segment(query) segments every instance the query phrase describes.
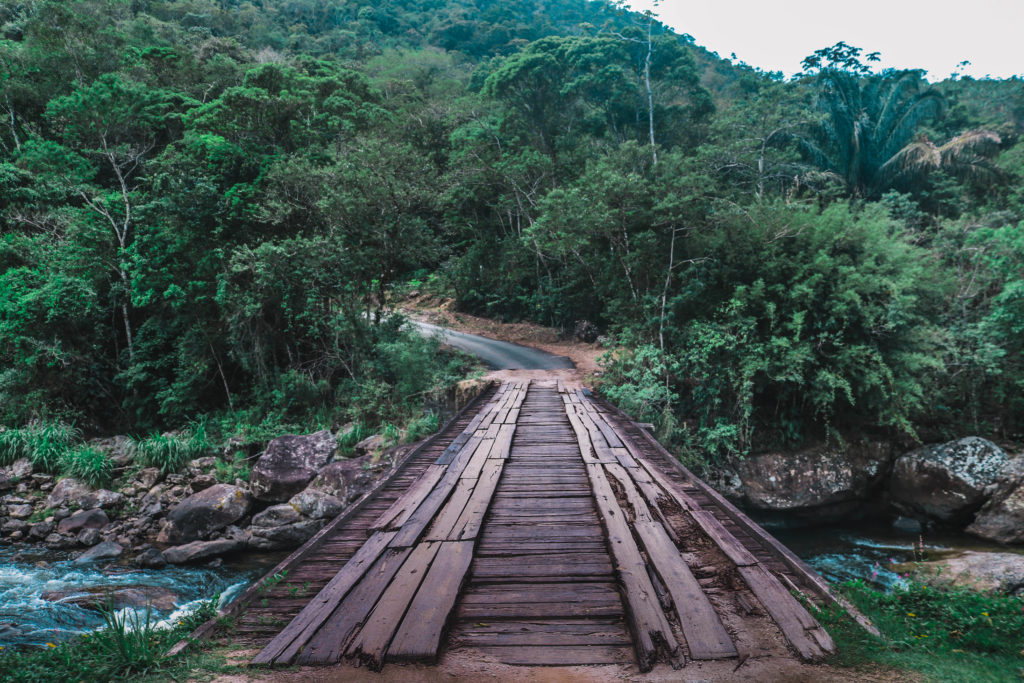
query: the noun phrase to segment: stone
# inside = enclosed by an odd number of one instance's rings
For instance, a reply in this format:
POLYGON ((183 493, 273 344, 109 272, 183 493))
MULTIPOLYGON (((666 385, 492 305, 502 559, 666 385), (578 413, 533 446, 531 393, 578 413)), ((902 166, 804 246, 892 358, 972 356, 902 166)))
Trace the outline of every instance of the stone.
POLYGON ((206 538, 212 533, 238 521, 248 513, 252 502, 248 493, 242 488, 226 484, 218 484, 187 497, 175 506, 165 517, 165 524, 157 539, 159 543, 181 544, 206 538))
POLYGON ((165 549, 162 554, 166 562, 173 564, 183 564, 196 562, 213 557, 240 551, 245 548, 245 542, 233 539, 219 539, 210 541, 197 541, 165 549))
POLYGON ((273 506, 254 516, 250 529, 252 536, 249 544, 255 548, 264 550, 287 549, 298 547, 304 543, 323 527, 327 520, 310 519, 303 516, 291 505, 283 504, 273 506))
POLYGON ((377 454, 385 449, 388 443, 388 439, 383 435, 372 435, 362 440, 355 444, 354 449, 356 456, 364 456, 377 454))
POLYGON ((137 479, 140 484, 148 490, 153 488, 163 477, 163 475, 160 469, 155 467, 151 467, 140 470, 137 476, 137 479))
POLYGON ((8 471, 4 470, 0 470, 0 492, 10 490, 14 488, 15 484, 14 480, 8 471))
POLYGON ((57 482, 47 499, 47 508, 54 508, 69 505, 83 509, 96 508, 117 508, 124 504, 126 498, 123 494, 104 489, 94 490, 82 482, 70 477, 57 482))
POLYGON ((119 557, 123 553, 124 547, 116 542, 106 541, 98 544, 83 553, 73 561, 76 564, 83 564, 101 561, 101 560, 112 559, 119 557))
POLYGON ((58 533, 67 534, 72 534, 76 535, 83 530, 87 528, 100 529, 104 528, 110 521, 106 513, 102 509, 78 510, 68 517, 60 521, 57 526, 58 533))
POLYGON ((969 533, 1002 544, 1017 544, 1024 543, 1024 483, 1007 488, 990 499, 979 512, 972 523, 965 529, 969 533))
POLYGON ((207 474, 201 474, 193 478, 190 485, 193 492, 199 492, 217 484, 217 480, 215 476, 207 474))
POLYGON ((845 444, 821 445, 792 453, 772 452, 752 456, 734 464, 739 481, 739 492, 745 505, 759 510, 790 513, 823 521, 845 518, 862 507, 882 484, 893 457, 892 445, 884 442, 852 442, 845 444))
POLYGON ((31 526, 27 521, 16 519, 10 519, 0 527, 0 534, 7 536, 12 536, 16 534, 20 534, 16 540, 18 540, 29 532, 31 526))
POLYGON ((42 521, 31 525, 29 532, 29 536, 33 538, 41 539, 45 538, 54 531, 56 525, 51 521, 42 521))
POLYGON ((88 442, 90 446, 107 454, 115 466, 122 467, 129 465, 134 460, 136 452, 134 442, 128 437, 124 435, 117 435, 115 436, 93 439, 88 442))
POLYGON ((139 567, 146 568, 163 568, 167 563, 162 552, 155 548, 148 548, 135 558, 135 562, 139 567))
POLYGON ((77 537, 78 543, 85 546, 93 546, 101 541, 101 533, 98 529, 92 528, 86 528, 79 533, 77 537))
POLYGON ((380 473, 386 470, 387 466, 381 463, 370 463, 371 457, 367 457, 336 461, 329 464, 320 470, 316 478, 311 481, 307 489, 325 492, 335 497, 345 505, 350 504, 371 488, 380 473))
POLYGON ((1008 461, 1007 453, 991 442, 978 437, 966 437, 949 443, 927 446, 903 455, 896 459, 889 484, 889 493, 892 504, 902 514, 913 517, 924 517, 946 523, 958 525, 968 523, 975 513, 995 491, 1002 471, 1008 461))
POLYGON ((23 520, 29 518, 33 512, 33 506, 29 504, 17 504, 8 506, 8 515, 13 518, 23 520))
POLYGON ((180 599, 176 593, 169 589, 161 587, 137 585, 139 586, 93 587, 43 592, 40 596, 43 600, 65 604, 72 604, 87 609, 94 610, 150 607, 161 612, 171 611, 177 606, 180 599))
POLYGON ((11 476, 18 479, 23 479, 30 476, 33 472, 33 465, 27 458, 21 458, 11 463, 10 468, 11 476))
POLYGON ((64 535, 55 532, 48 535, 43 541, 45 546, 51 549, 67 549, 77 546, 77 541, 75 537, 64 535))
POLYGON ((979 591, 1015 595, 1024 594, 1024 555, 1015 553, 1004 553, 965 551, 959 554, 932 561, 894 566, 897 571, 910 571, 931 585, 946 587, 964 587, 979 591))
POLYGON ((302 515, 311 519, 329 519, 335 517, 345 509, 345 505, 336 497, 328 493, 312 489, 307 489, 293 496, 288 503, 302 515))
POLYGON ((251 471, 250 484, 255 497, 266 502, 277 503, 285 501, 303 489, 332 458, 337 448, 337 441, 330 431, 324 430, 308 435, 286 435, 272 440, 251 471))

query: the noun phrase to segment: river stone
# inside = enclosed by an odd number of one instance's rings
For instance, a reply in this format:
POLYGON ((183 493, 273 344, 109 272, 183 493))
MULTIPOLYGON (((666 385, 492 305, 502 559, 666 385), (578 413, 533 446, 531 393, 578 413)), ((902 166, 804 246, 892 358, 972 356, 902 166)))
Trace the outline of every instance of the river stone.
POLYGON ((79 557, 74 560, 74 564, 84 564, 97 561, 119 557, 123 551, 123 547, 118 543, 111 541, 105 541, 94 546, 80 555, 79 557))
POLYGON ((218 483, 216 477, 213 475, 205 474, 201 474, 194 477, 191 482, 190 486, 193 492, 198 492, 210 488, 218 483))
POLYGON ((105 587, 93 587, 43 592, 40 597, 46 601, 77 605, 85 609, 98 610, 110 608, 117 610, 129 607, 135 608, 148 607, 165 612, 173 610, 179 602, 179 596, 169 589, 161 587, 141 586, 105 587))
POLYGON ((29 537, 41 539, 45 538, 54 531, 56 525, 51 521, 42 521, 31 525, 29 532, 29 537))
POLYGON ((325 492, 313 489, 307 489, 293 496, 288 503, 302 515, 311 519, 322 519, 335 517, 345 509, 345 505, 336 497, 325 492))
POLYGON ((371 456, 366 457, 332 462, 320 470, 317 476, 309 485, 307 490, 319 491, 332 495, 345 505, 350 504, 371 488, 379 473, 387 467, 382 463, 370 463, 371 456))
POLYGON ((155 548, 148 548, 135 558, 135 563, 142 568, 163 568, 167 563, 162 552, 155 548))
POLYGON ((275 503, 282 502, 304 489, 317 473, 333 456, 337 447, 337 441, 330 431, 324 430, 308 435, 286 435, 272 440, 257 461, 251 473, 250 480, 252 491, 259 500, 275 503))
POLYGON ((30 524, 24 520, 10 519, 0 527, 0 534, 5 535, 12 536, 16 534, 20 534, 18 537, 19 539, 30 531, 30 524))
POLYGON ((87 442, 90 446, 107 454, 114 465, 118 467, 123 467, 129 465, 135 458, 136 450, 133 442, 129 437, 122 435, 92 439, 87 442))
POLYGON ((47 500, 47 507, 52 508, 69 505, 84 509, 95 508, 113 508, 120 507, 125 502, 125 495, 104 489, 94 490, 84 483, 70 477, 59 480, 50 493, 47 500))
POLYGON ((388 439, 384 436, 379 434, 377 435, 372 435, 356 443, 354 447, 354 451, 357 456, 362 456, 373 455, 383 450, 387 447, 388 439))
POLYGON ((903 455, 896 459, 889 485, 890 499, 898 511, 908 516, 921 516, 953 524, 969 522, 973 515, 995 491, 1002 471, 1008 461, 1007 453, 991 442, 978 437, 966 437, 952 442, 924 447, 903 455))
POLYGON ((5 470, 0 470, 0 492, 7 491, 14 489, 15 483, 11 474, 5 470))
POLYGON ((251 505, 251 498, 243 488, 227 484, 218 484, 186 498, 176 505, 165 517, 165 524, 157 539, 159 543, 180 544, 198 540, 237 521, 247 514, 251 505))
POLYGON ((102 509, 78 510, 68 517, 61 520, 58 524, 57 529, 59 533, 76 535, 83 530, 89 528, 99 530, 106 526, 110 521, 106 513, 102 509))
POLYGON ((14 461, 10 466, 11 476, 20 479, 24 479, 32 474, 34 470, 31 461, 26 458, 21 458, 14 461))
POLYGON ((13 518, 23 520, 29 518, 33 512, 33 506, 29 504, 17 504, 8 506, 8 515, 13 518))
POLYGON ((86 528, 79 533, 77 537, 78 543, 85 546, 94 546, 101 541, 101 533, 98 529, 92 528, 86 528))
POLYGON ((761 510, 802 514, 822 521, 844 517, 861 506, 881 484, 892 458, 891 444, 880 442, 853 442, 844 445, 834 444, 813 447, 793 453, 773 452, 752 456, 736 463, 736 469, 744 502, 751 507, 761 510))
POLYGON ((1001 473, 1004 480, 996 494, 982 507, 972 524, 965 529, 968 533, 1003 544, 1024 543, 1024 457, 1017 457, 1010 461, 1001 473))
POLYGON ((155 467, 149 467, 139 471, 137 478, 141 485, 147 489, 152 489, 162 478, 162 473, 160 469, 155 467))
POLYGON ((77 540, 73 537, 54 532, 49 534, 44 540, 43 542, 45 546, 51 549, 67 549, 77 546, 77 540))
POLYGON ((915 572, 921 579, 932 585, 946 587, 964 587, 979 591, 1017 595, 1024 594, 1024 554, 1004 553, 965 551, 958 555, 926 562, 894 566, 894 570, 915 572))
POLYGON ((173 564, 181 564, 197 562, 206 559, 243 550, 245 546, 245 542, 235 539, 219 539, 210 541, 196 541, 182 545, 168 548, 163 551, 163 556, 166 562, 173 564))
POLYGON ((250 542, 252 547, 264 550, 295 548, 303 544, 325 525, 326 520, 318 519, 310 519, 300 514, 292 505, 283 504, 270 507, 253 517, 250 530, 252 535, 250 542))

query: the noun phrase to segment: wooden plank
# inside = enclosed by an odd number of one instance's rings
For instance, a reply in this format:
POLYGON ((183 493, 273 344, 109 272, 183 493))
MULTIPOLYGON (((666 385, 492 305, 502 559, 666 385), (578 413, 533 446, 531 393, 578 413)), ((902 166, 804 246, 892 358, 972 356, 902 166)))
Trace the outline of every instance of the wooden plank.
POLYGON ((758 561, 742 544, 735 536, 731 534, 713 514, 705 510, 692 510, 690 515, 719 548, 739 567, 755 565, 758 561))
POLYGON ((338 606, 353 587, 377 560, 394 536, 396 532, 379 532, 374 534, 307 605, 252 661, 255 664, 288 663, 293 658, 320 626, 338 606))
POLYGON ((507 459, 510 454, 512 441, 516 430, 516 424, 505 424, 500 427, 488 457, 494 459, 507 459))
POLYGON ((503 647, 499 645, 478 648, 481 652, 494 658, 501 663, 520 666, 564 666, 606 664, 624 664, 631 660, 629 647, 575 646, 541 647, 517 646, 503 647))
POLYGON ((461 516, 464 509, 472 494, 476 484, 475 480, 460 478, 455 490, 440 512, 434 519, 430 526, 429 530, 424 538, 429 541, 440 541, 449 540, 453 529, 461 516))
POLYGON ((633 522, 648 522, 652 521, 651 513, 644 498, 636 487, 634 482, 625 468, 617 464, 609 464, 605 466, 605 471, 613 476, 619 483, 622 487, 633 512, 633 522))
POLYGON ((346 656, 358 658, 360 662, 368 665, 371 670, 378 671, 383 667, 385 653, 392 637, 437 553, 440 546, 437 542, 420 543, 412 552, 382 596, 363 626, 346 650, 346 656))
POLYGON ((656 522, 639 522, 634 525, 649 558, 672 598, 675 610, 692 659, 700 660, 727 658, 737 656, 737 651, 715 610, 662 525, 656 522))
POLYGON ((484 466, 472 494, 459 519, 452 530, 449 540, 458 540, 475 539, 478 535, 495 489, 499 481, 504 464, 503 460, 487 460, 484 466))
POLYGON ((480 471, 488 457, 494 445, 495 440, 490 438, 484 438, 479 445, 460 476, 462 478, 474 480, 478 478, 480 471))
POLYGON ((663 651, 671 663, 676 666, 681 664, 678 644, 673 636, 671 627, 662 611, 642 557, 626 521, 625 515, 619 505, 600 465, 588 464, 587 468, 598 509, 604 522, 608 540, 622 585, 638 663, 641 672, 650 671, 658 657, 659 651, 663 651))
POLYGON ((638 467, 638 464, 627 449, 623 447, 613 447, 611 450, 612 454, 621 466, 631 469, 638 467))
POLYGON ((821 626, 787 590, 783 587, 779 581, 760 565, 738 568, 739 573, 780 629, 788 641, 804 660, 817 661, 835 650, 834 643, 821 626))
MULTIPOLYGON (((329 664, 338 662, 346 648, 349 639, 375 606, 395 575, 412 552, 412 548, 388 548, 345 597, 338 606, 316 631, 302 650, 293 658, 296 664, 329 664)), ((284 659, 279 659, 278 663, 285 663, 284 659)))
POLYGON ((427 467, 423 474, 383 513, 375 520, 369 529, 369 533, 390 528, 398 528, 404 523, 443 476, 448 467, 435 464, 427 467))
POLYGON ((474 541, 443 542, 431 567, 423 581, 388 649, 389 660, 435 660, 446 624, 472 560, 474 541))

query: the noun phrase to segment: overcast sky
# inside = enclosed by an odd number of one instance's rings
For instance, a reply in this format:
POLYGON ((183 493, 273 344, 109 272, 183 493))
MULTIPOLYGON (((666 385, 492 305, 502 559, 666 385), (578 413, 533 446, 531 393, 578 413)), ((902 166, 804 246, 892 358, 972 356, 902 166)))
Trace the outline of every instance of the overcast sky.
MULTIPOLYGON (((842 41, 864 49, 864 53, 881 52, 880 68, 926 68, 929 80, 940 80, 949 76, 964 59, 972 63, 960 72, 978 78, 988 75, 1000 78, 1024 75, 1024 0, 859 0, 855 3, 820 0, 663 0, 656 11, 661 20, 678 32, 691 34, 697 43, 727 59, 734 52, 738 59, 764 70, 781 71, 788 76, 799 71, 802 59, 816 50, 842 41)), ((652 0, 630 0, 633 10, 651 9, 652 0)))

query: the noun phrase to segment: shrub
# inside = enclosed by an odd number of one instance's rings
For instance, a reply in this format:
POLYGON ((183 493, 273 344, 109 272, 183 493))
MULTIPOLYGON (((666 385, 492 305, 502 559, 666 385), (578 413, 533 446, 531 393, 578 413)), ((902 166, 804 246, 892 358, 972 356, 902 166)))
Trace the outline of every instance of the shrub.
POLYGON ((87 446, 79 446, 79 447, 65 452, 62 459, 61 466, 62 473, 84 482, 94 488, 100 488, 110 483, 112 474, 113 464, 108 455, 100 450, 87 446))
POLYGON ((155 434, 135 443, 136 459, 143 467, 158 467, 164 474, 181 471, 193 459, 203 456, 211 448, 207 439, 205 421, 198 421, 179 434, 155 434))
POLYGON ((59 471, 63 459, 68 450, 81 439, 81 432, 73 426, 58 422, 33 422, 20 429, 7 429, 0 432, 0 464, 7 465, 20 458, 28 458, 36 469, 50 473, 55 473, 59 471))

